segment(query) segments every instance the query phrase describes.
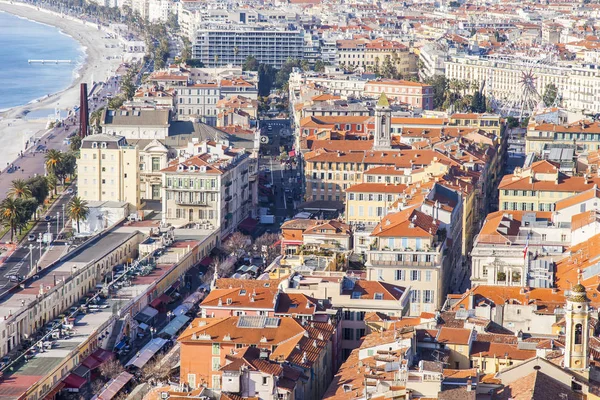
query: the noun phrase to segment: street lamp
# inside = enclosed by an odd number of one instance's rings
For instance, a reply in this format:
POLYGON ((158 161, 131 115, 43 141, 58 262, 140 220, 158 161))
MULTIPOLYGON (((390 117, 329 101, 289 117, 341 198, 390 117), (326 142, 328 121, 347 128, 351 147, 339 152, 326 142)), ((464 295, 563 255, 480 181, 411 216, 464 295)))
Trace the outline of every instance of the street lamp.
POLYGON ((173 315, 173 312, 172 311, 168 311, 167 314, 169 322, 170 322, 173 315))
POLYGON ((38 238, 37 242, 39 243, 39 257, 41 260, 42 248, 42 232, 38 233, 38 238))
POLYGON ((156 328, 152 327, 150 327, 151 338, 152 340, 155 332, 156 332, 156 328))
POLYGON ((48 233, 52 232, 50 230, 50 225, 51 225, 49 221, 47 224, 47 233, 48 233))
POLYGON ((62 204, 62 224, 64 230, 65 227, 65 204, 62 204))
MULTIPOLYGON (((56 219, 57 223, 57 238, 59 234, 60 220, 60 212, 57 211, 57 221, 56 219)), ((64 229, 64 224, 63 227, 64 229)))
POLYGON ((34 270, 33 269, 33 260, 32 256, 33 244, 29 244, 29 248, 30 252, 29 256, 30 260, 30 271, 34 270))

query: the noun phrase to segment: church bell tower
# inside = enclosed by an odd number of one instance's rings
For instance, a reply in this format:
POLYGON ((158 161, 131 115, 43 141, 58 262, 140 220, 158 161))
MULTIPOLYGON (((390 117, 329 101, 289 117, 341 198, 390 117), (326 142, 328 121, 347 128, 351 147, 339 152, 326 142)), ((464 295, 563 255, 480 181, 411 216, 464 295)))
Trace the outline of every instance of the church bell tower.
POLYGON ((565 340, 564 366, 569 369, 582 372, 588 369, 589 365, 589 357, 588 353, 590 300, 587 298, 585 286, 578 282, 572 289, 570 294, 566 300, 566 308, 565 319, 566 323, 565 340))
POLYGON ((391 149, 391 111, 387 97, 384 92, 382 93, 375 108, 375 133, 374 137, 373 150, 387 150, 391 149))

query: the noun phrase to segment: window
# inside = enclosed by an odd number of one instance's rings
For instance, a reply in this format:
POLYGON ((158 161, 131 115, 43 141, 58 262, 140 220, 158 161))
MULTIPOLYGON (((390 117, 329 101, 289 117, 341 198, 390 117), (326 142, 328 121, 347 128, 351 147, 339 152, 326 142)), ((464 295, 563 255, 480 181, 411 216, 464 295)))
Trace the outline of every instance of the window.
POLYGON ((262 385, 268 385, 268 377, 264 376, 262 378, 262 385))
POLYGON ((156 171, 160 170, 160 158, 158 157, 152 157, 152 171, 156 171))
POLYGON ((374 295, 374 299, 377 300, 383 300, 384 296, 383 293, 375 293, 374 295))
POLYGON ((212 355, 220 355, 220 345, 217 343, 213 343, 212 346, 212 355))
POLYGON ((421 277, 421 271, 417 270, 411 270, 411 274, 410 275, 411 279, 409 280, 414 281, 420 281, 421 277))
POLYGON ((425 271, 425 281, 427 282, 431 282, 432 278, 432 271, 425 271))
POLYGON ((434 295, 433 290, 423 290, 423 303, 433 303, 433 301, 434 295))
POLYGON ((344 320, 354 321, 354 312, 352 311, 347 310, 345 311, 344 312, 344 320))
POLYGON ((220 357, 213 357, 212 360, 212 370, 214 371, 218 371, 220 367, 220 357))
POLYGON ((212 388, 215 389, 220 389, 220 376, 218 375, 213 375, 212 378, 212 388))
POLYGON ((401 279, 401 281, 405 280, 405 271, 403 270, 396 270, 395 273, 395 280, 400 281, 401 279))
POLYGON ((344 328, 343 331, 343 339, 346 340, 354 340, 354 329, 348 328, 344 328))
POLYGON ((411 290, 410 295, 411 299, 411 303, 420 303, 420 290, 411 290))
POLYGON ((187 376, 187 380, 189 385, 191 388, 195 388, 196 386, 196 375, 194 374, 188 374, 187 376))
POLYGON ((358 340, 365 336, 365 329, 356 329, 356 339, 358 340))
POLYGON ((574 344, 578 345, 582 344, 582 324, 577 324, 575 327, 575 339, 574 344))

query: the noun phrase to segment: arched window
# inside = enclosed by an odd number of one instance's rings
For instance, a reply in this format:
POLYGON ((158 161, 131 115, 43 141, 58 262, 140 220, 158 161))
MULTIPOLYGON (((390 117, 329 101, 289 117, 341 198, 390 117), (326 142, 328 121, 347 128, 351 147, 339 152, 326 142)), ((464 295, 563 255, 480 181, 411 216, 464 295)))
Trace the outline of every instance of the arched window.
POLYGON ((574 344, 582 344, 582 324, 577 324, 575 327, 575 339, 574 344))

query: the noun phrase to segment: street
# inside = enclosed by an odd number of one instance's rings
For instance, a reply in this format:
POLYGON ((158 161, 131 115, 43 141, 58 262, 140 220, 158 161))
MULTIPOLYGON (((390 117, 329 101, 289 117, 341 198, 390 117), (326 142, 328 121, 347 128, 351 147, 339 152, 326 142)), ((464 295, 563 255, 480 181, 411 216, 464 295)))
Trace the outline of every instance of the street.
MULTIPOLYGON (((19 280, 33 273, 41 256, 48 250, 48 246, 40 241, 42 233, 49 232, 53 234, 54 240, 67 221, 67 217, 63 219, 63 206, 65 206, 73 195, 67 194, 60 197, 45 214, 39 217, 39 222, 31 229, 30 234, 36 236, 34 240, 23 239, 11 256, 0 265, 0 292, 5 292, 17 285, 19 280), (46 216, 50 218, 49 222, 44 220, 46 216), (57 221, 57 212, 61 214, 57 221)), ((17 159, 12 164, 19 168, 12 172, 8 172, 6 168, 0 175, 0 193, 7 193, 14 179, 25 179, 38 175, 45 175, 44 155, 46 149, 57 149, 61 151, 68 151, 69 146, 67 138, 77 132, 79 117, 78 113, 74 113, 67 121, 67 127, 63 126, 52 129, 41 136, 36 144, 32 145, 24 152, 24 156, 17 159)), ((90 113, 106 104, 104 97, 119 90, 119 84, 117 80, 113 80, 91 95, 89 99, 89 107, 90 113)), ((0 241, 5 243, 10 240, 10 233, 7 233, 0 241)))
POLYGON ((293 141, 289 120, 262 120, 261 125, 261 135, 268 137, 268 143, 261 143, 259 166, 262 178, 261 183, 266 189, 270 189, 274 214, 278 220, 273 227, 269 226, 272 231, 278 230, 281 222, 287 217, 293 216, 296 212, 296 206, 300 201, 302 197, 299 173, 297 168, 296 157, 290 157, 288 161, 280 162, 281 146, 285 147, 284 153, 289 155, 293 141))
MULTIPOLYGON (((47 232, 52 233, 53 239, 57 239, 57 233, 64 228, 64 223, 67 223, 69 218, 63 217, 63 208, 71 198, 71 195, 65 194, 57 199, 48 212, 40 217, 40 221, 31 229, 30 234, 35 236, 35 240, 30 241, 26 238, 20 243, 14 253, 0 265, 0 294, 17 285, 18 277, 24 278, 33 273, 36 269, 37 264, 44 252, 50 247, 40 241, 42 235, 47 232), (44 219, 45 215, 51 218, 47 223, 44 219)), ((51 243, 50 248, 56 245, 51 243)), ((10 233, 5 238, 10 237, 10 233)))

